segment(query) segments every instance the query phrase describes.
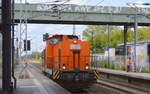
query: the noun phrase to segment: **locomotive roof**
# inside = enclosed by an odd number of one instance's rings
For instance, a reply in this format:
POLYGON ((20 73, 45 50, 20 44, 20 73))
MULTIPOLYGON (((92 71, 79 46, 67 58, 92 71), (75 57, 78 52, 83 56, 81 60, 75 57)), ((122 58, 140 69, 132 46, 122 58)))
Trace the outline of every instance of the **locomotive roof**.
POLYGON ((52 39, 53 38, 66 36, 70 37, 74 37, 78 38, 78 36, 74 35, 53 35, 48 38, 52 39))

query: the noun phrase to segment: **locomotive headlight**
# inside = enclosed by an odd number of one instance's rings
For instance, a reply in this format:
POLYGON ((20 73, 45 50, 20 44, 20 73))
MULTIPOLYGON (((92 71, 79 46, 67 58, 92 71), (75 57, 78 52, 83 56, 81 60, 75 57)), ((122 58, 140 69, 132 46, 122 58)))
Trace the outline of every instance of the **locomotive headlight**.
POLYGON ((77 40, 74 40, 74 43, 77 43, 77 40))
POLYGON ((87 64, 85 68, 87 71, 89 68, 89 66, 87 64))
POLYGON ((66 67, 65 64, 63 64, 62 69, 64 69, 65 71, 66 67))

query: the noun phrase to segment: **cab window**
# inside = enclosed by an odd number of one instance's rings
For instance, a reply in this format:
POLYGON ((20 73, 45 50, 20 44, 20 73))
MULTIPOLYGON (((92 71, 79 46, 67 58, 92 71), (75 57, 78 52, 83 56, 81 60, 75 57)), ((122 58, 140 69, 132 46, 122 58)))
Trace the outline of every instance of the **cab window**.
POLYGON ((63 40, 60 38, 54 38, 50 40, 50 44, 55 44, 63 40))
POLYGON ((78 40, 78 38, 76 37, 68 37, 68 40, 78 40))

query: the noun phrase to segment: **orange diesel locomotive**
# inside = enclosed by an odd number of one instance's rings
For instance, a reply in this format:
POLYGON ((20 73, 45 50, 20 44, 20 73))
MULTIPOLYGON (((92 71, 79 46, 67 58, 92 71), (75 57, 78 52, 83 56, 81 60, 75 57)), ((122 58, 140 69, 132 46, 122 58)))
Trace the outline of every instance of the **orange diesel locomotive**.
POLYGON ((90 82, 93 82, 100 77, 98 71, 91 68, 90 52, 90 47, 89 42, 79 40, 77 36, 73 35, 54 35, 51 37, 48 36, 48 34, 45 34, 43 38, 46 42, 46 46, 44 50, 43 67, 43 72, 45 73, 53 79, 58 82, 78 82, 81 84, 83 81, 85 85, 86 84, 90 84, 90 82), (86 82, 88 83, 85 83, 86 82))

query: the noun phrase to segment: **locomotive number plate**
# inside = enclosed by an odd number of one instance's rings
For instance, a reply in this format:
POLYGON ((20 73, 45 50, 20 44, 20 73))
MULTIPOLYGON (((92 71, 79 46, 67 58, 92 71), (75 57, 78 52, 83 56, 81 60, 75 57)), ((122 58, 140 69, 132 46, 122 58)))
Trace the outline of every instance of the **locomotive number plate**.
POLYGON ((70 49, 80 49, 80 45, 78 44, 71 44, 70 47, 70 49))

